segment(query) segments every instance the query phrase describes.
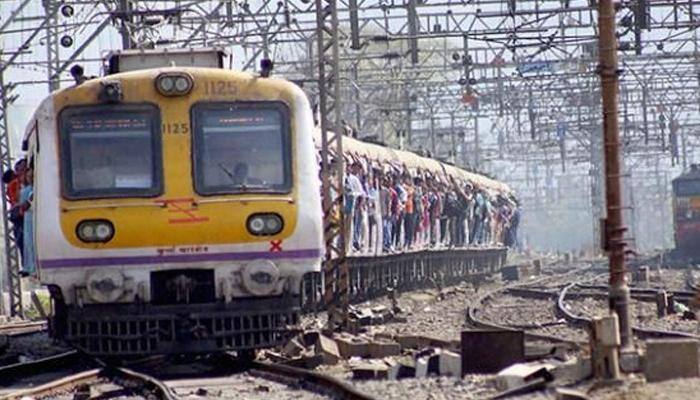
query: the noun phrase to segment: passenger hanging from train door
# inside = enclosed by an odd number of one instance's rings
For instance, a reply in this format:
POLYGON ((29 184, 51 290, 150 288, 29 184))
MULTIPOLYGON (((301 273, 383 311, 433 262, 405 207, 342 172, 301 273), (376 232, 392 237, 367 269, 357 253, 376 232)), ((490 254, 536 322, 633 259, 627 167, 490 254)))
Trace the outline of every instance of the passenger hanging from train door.
POLYGON ((36 272, 35 258, 33 208, 33 167, 31 163, 24 174, 24 179, 22 188, 20 192, 19 206, 23 217, 23 254, 21 276, 34 276, 36 272))
POLYGON ((370 171, 370 184, 368 188, 368 210, 369 232, 369 244, 368 249, 370 253, 376 254, 380 254, 383 241, 382 242, 383 220, 382 213, 381 196, 380 192, 382 188, 381 182, 382 178, 381 170, 377 167, 372 167, 370 171))
POLYGON ((483 229, 485 209, 485 204, 486 200, 483 192, 480 188, 476 187, 474 189, 474 200, 473 205, 474 221, 474 225, 473 229, 470 233, 470 238, 469 242, 473 245, 477 245, 482 243, 483 229))
POLYGON ((391 244, 391 204, 392 200, 390 183, 387 175, 383 173, 378 176, 379 186, 379 203, 381 227, 381 234, 382 252, 387 254, 390 250, 391 244))
POLYGON ((442 178, 439 183, 440 208, 439 223, 439 238, 440 248, 449 246, 449 231, 448 192, 447 187, 442 178))
POLYGON ((7 200, 10 204, 10 209, 7 217, 12 224, 12 227, 15 243, 21 255, 23 254, 23 247, 24 239, 22 234, 24 221, 23 220, 23 213, 18 205, 22 186, 27 167, 27 160, 23 157, 14 164, 14 170, 7 170, 3 176, 3 182, 6 186, 6 190, 7 200))
POLYGON ((430 246, 434 248, 438 246, 440 238, 439 230, 440 232, 440 219, 442 212, 441 196, 439 189, 439 184, 433 176, 428 181, 429 192, 428 199, 429 225, 429 234, 430 246))
POLYGON ((414 200, 415 189, 411 177, 407 171, 403 177, 404 184, 404 188, 406 192, 406 199, 404 209, 403 221, 404 233, 404 248, 411 249, 413 243, 414 223, 414 209, 415 205, 414 200))
POLYGON ((485 210, 483 214, 484 220, 482 226, 483 228, 481 244, 490 245, 492 242, 493 232, 494 210, 493 201, 489 195, 484 192, 484 204, 485 210))
POLYGON ((457 234, 456 229, 457 211, 458 207, 457 202, 457 195, 451 187, 446 185, 445 188, 445 202, 444 215, 445 213, 447 223, 446 230, 448 237, 445 244, 450 248, 457 245, 457 234))
POLYGON ((394 225, 392 233, 393 237, 394 249, 399 250, 403 249, 402 237, 403 217, 407 196, 407 194, 401 182, 400 174, 398 173, 393 177, 393 181, 392 185, 397 194, 397 201, 394 216, 394 225))
POLYGON ((517 200, 513 199, 511 204, 511 208, 509 218, 508 225, 506 229, 506 235, 505 244, 507 247, 520 250, 517 236, 517 232, 520 221, 520 209, 517 200))
POLYGON ((433 222, 434 220, 431 212, 433 204, 432 202, 434 194, 432 187, 432 182, 427 172, 426 172, 422 183, 423 191, 422 202, 423 208, 422 206, 423 211, 421 224, 422 232, 422 244, 423 248, 429 248, 433 246, 432 240, 433 238, 433 222))
POLYGON ((413 180, 413 216, 412 227, 411 244, 415 247, 421 247, 423 244, 420 236, 422 232, 421 224, 423 213, 423 202, 422 179, 420 176, 420 172, 419 170, 413 180))
POLYGON ((467 229, 466 225, 467 221, 468 208, 471 206, 471 184, 467 183, 462 187, 459 182, 452 179, 453 189, 458 197, 455 205, 456 209, 455 213, 456 217, 456 225, 455 229, 456 235, 456 246, 465 246, 467 243, 466 235, 467 229))
POLYGON ((360 248, 360 231, 359 218, 357 218, 360 201, 364 193, 361 182, 359 177, 361 173, 362 167, 360 163, 355 160, 351 166, 346 176, 345 189, 345 206, 344 215, 346 226, 346 236, 352 244, 352 248, 357 252, 360 248))

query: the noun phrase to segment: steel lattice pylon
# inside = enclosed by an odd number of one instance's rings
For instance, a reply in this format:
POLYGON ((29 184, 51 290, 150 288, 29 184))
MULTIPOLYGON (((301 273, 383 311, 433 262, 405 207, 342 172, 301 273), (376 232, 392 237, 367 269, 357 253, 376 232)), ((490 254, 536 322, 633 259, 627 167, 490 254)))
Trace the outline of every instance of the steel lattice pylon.
MULTIPOLYGON (((19 273, 20 267, 19 253, 11 226, 7 216, 10 209, 6 189, 6 185, 1 185, 2 202, 3 224, 5 253, 4 262, 4 269, 7 273, 9 293, 9 311, 11 316, 23 316, 21 281, 19 273)), ((7 107, 12 101, 10 95, 11 85, 5 85, 3 78, 3 72, 0 70, 0 88, 2 88, 0 95, 0 163, 3 172, 12 168, 12 161, 10 151, 7 114, 7 107)), ((4 297, 2 294, 4 287, 2 277, 2 273, 0 273, 0 315, 4 314, 4 297)))
POLYGON ((316 0, 318 66, 318 114, 320 123, 322 142, 321 157, 324 222, 324 236, 326 244, 326 253, 323 265, 324 289, 324 302, 327 306, 329 327, 333 329, 340 324, 347 322, 349 279, 346 258, 345 220, 342 214, 344 193, 344 165, 342 153, 342 132, 340 128, 340 101, 338 80, 338 27, 337 0, 316 0))

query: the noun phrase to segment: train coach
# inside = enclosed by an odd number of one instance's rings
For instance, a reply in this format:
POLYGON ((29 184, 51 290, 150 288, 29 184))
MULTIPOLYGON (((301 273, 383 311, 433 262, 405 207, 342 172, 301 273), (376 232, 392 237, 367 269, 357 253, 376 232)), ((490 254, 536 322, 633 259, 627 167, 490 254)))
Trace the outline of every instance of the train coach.
POLYGON ((53 93, 41 103, 30 123, 25 138, 34 175, 34 234, 38 279, 49 288, 55 312, 51 322, 52 334, 91 354, 120 356, 253 349, 278 344, 287 329, 297 323, 300 285, 304 274, 319 271, 323 250, 318 169, 311 134, 314 120, 304 91, 288 81, 222 69, 220 52, 188 52, 162 54, 138 51, 112 55, 106 76, 88 80, 53 93), (177 67, 147 67, 172 64, 177 67))
MULTIPOLYGON (((223 69, 222 52, 214 50, 157 51, 141 50, 118 52, 109 57, 105 76, 88 80, 78 76, 76 85, 54 92, 41 103, 30 122, 24 138, 34 179, 33 232, 34 254, 23 254, 35 261, 39 281, 49 289, 54 311, 50 321, 51 334, 92 355, 128 357, 155 354, 235 351, 249 355, 256 349, 278 345, 297 325, 304 293, 315 292, 324 248, 320 186, 314 120, 306 95, 292 82, 223 69)), ((492 274, 505 259, 505 250, 452 250, 436 258, 422 253, 394 254, 398 261, 387 260, 376 271, 367 269, 369 258, 359 258, 351 273, 352 287, 385 287, 394 276, 428 278, 434 263, 456 280, 478 270, 483 263, 492 274)), ((347 138, 345 157, 365 157, 377 164, 393 164, 477 184, 492 193, 513 194, 503 183, 413 154, 347 138)))
POLYGON ((674 232, 676 248, 671 254, 672 258, 683 260, 700 260, 700 165, 692 164, 690 170, 683 173, 672 181, 673 199, 674 232))

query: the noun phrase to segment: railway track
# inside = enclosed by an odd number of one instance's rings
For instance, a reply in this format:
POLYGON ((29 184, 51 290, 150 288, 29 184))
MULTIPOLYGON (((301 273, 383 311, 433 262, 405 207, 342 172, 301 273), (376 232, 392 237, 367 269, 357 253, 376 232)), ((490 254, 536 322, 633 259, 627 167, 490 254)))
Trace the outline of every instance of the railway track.
MULTIPOLYGON (((561 289, 557 296, 556 304, 558 313, 571 323, 578 326, 586 327, 590 325, 592 321, 590 317, 574 314, 566 305, 566 300, 569 296, 569 292, 578 287, 598 289, 602 291, 599 292, 583 293, 583 296, 593 296, 607 299, 607 293, 603 292, 604 287, 580 285, 576 281, 561 289)), ((652 328, 635 324, 632 328, 633 333, 640 339, 651 338, 668 337, 700 339, 700 335, 674 330, 652 328)), ((633 300, 638 301, 650 300, 649 296, 650 292, 646 289, 633 288, 631 291, 631 296, 633 300)), ((682 298, 686 293, 682 291, 680 292, 673 292, 676 298, 682 298)), ((688 300, 692 298, 692 294, 686 298, 688 300)), ((652 293, 656 293, 655 289, 652 293)))
MULTIPOLYGON (((587 337, 577 338, 570 334, 572 329, 579 331, 580 335, 586 335, 591 322, 591 317, 572 312, 567 304, 567 300, 593 298, 599 300, 607 300, 607 286, 590 284, 599 277, 579 277, 572 283, 562 284, 566 275, 557 278, 545 277, 533 281, 512 284, 496 289, 481 296, 467 309, 467 322, 476 327, 492 329, 523 329, 527 339, 566 343, 577 346, 587 346, 587 337), (542 305, 549 309, 544 311, 541 307, 536 312, 543 313, 551 312, 553 306, 556 317, 545 323, 533 323, 529 320, 517 324, 500 322, 497 318, 491 318, 483 311, 491 304, 508 296, 529 299, 534 303, 533 308, 542 305), (563 334, 544 334, 536 331, 548 328, 552 331, 562 330, 563 334), (545 301, 549 303, 535 303, 545 301), (562 320, 566 326, 562 326, 562 320)), ((632 328, 638 338, 678 337, 700 339, 700 335, 672 329, 661 329, 638 324, 632 328)), ((633 288, 631 290, 632 300, 642 302, 654 301, 659 290, 658 288, 633 288)), ((677 301, 684 303, 691 301, 695 293, 690 290, 666 291, 677 301)), ((578 269, 567 275, 584 275, 592 270, 578 269)), ((531 314, 524 313, 523 319, 532 319, 531 314)))
MULTIPOLYGON (((581 268, 577 268, 565 274, 554 276, 547 276, 526 282, 520 282, 505 286, 486 293, 478 297, 467 309, 466 315, 467 323, 475 327, 480 328, 503 330, 522 329, 527 339, 549 342, 560 343, 565 343, 580 348, 586 345, 587 341, 583 338, 564 337, 560 335, 533 332, 534 330, 543 328, 543 324, 538 324, 532 325, 530 321, 526 324, 520 324, 517 326, 496 322, 485 315, 484 311, 488 306, 489 303, 508 294, 516 296, 520 293, 547 293, 547 299, 549 293, 533 287, 559 280, 577 274, 589 274, 594 269, 593 265, 581 268)), ((554 326, 561 322, 554 320, 549 325, 554 326)))
POLYGON ((25 383, 32 387, 21 388, 0 394, 0 400, 17 400, 25 398, 41 399, 46 398, 86 399, 93 397, 95 392, 99 393, 99 399, 121 398, 126 395, 159 400, 176 400, 180 398, 171 386, 177 386, 180 381, 187 380, 188 384, 196 384, 201 390, 209 385, 224 386, 241 380, 241 374, 248 374, 252 376, 330 398, 353 400, 374 400, 372 396, 363 393, 344 381, 325 374, 279 364, 254 361, 242 362, 230 356, 219 357, 214 365, 214 376, 209 372, 205 378, 199 373, 192 376, 182 376, 166 380, 157 373, 164 366, 154 365, 146 365, 143 372, 139 367, 129 368, 108 364, 80 353, 73 351, 32 362, 0 368, 0 386, 11 384, 29 375, 56 374, 64 375, 46 382, 33 381, 25 383), (83 366, 79 371, 69 368, 77 365, 83 366))
MULTIPOLYGON (((568 328, 579 330, 582 334, 586 334, 592 321, 590 316, 577 314, 571 311, 568 301, 592 298, 598 300, 607 300, 607 286, 589 283, 599 278, 582 277, 563 285, 560 280, 545 277, 534 281, 521 283, 505 286, 483 295, 468 308, 467 319, 469 323, 477 327, 493 329, 524 329, 526 338, 537 340, 567 343, 574 345, 583 346, 587 345, 587 340, 581 340, 565 335, 556 335, 537 333, 532 330, 541 329, 546 325, 527 323, 517 325, 498 323, 491 319, 483 317, 483 311, 495 299, 510 296, 538 301, 548 301, 551 309, 553 304, 555 315, 562 318, 568 328), (549 286, 542 286, 548 282, 549 286)), ((641 339, 647 338, 674 337, 700 339, 700 335, 672 329, 662 329, 636 324, 633 328, 634 334, 641 339)), ((633 301, 648 302, 655 300, 658 288, 634 288, 630 289, 633 301)), ((693 298, 694 292, 687 290, 667 291, 676 301, 687 302, 693 298)), ((561 325, 561 320, 552 319, 551 326, 561 325)), ((584 270, 576 270, 572 274, 582 274, 584 270)), ((565 333, 568 329, 561 328, 565 333)))
POLYGON ((47 329, 47 321, 34 321, 32 322, 10 323, 11 324, 0 325, 0 336, 16 337, 28 335, 46 331, 47 329))
MULTIPOLYGON (((149 397, 164 399, 178 398, 163 381, 157 378, 157 373, 110 366, 76 351, 71 351, 29 362, 0 367, 0 399, 19 399, 23 397, 42 398, 53 398, 58 394, 72 393, 78 398, 96 387, 117 381, 114 395, 139 392, 147 393, 149 397)), ((353 290, 353 303, 384 296, 390 287, 406 292, 426 287, 454 284, 461 281, 483 280, 486 275, 496 274, 505 261, 505 249, 483 250, 461 250, 449 252, 417 252, 410 254, 399 254, 380 260, 364 257, 353 258, 351 278, 353 290)), ((251 363, 243 370, 218 379, 234 379, 243 372, 291 385, 328 397, 347 399, 368 399, 372 398, 339 379, 319 373, 278 364, 251 363)), ((0 335, 6 332, 17 336, 46 331, 46 323, 33 323, 15 324, 0 329, 0 335)), ((97 391, 101 393, 100 398, 110 398, 110 392, 97 391)), ((311 294, 307 299, 307 306, 316 299, 311 294)), ((309 282, 310 289, 319 282, 309 282)), ((195 376, 204 386, 206 381, 195 376)))

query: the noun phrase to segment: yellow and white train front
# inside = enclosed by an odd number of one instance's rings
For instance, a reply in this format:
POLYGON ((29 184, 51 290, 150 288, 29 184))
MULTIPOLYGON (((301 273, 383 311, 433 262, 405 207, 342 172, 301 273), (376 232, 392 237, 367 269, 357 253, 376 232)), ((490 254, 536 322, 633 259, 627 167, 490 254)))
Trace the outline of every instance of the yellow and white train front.
POLYGON ((213 68, 159 68, 122 73, 92 80, 55 93, 42 103, 27 134, 35 166, 35 235, 40 280, 50 288, 56 310, 51 331, 90 353, 106 355, 133 355, 251 349, 275 345, 297 321, 302 275, 319 270, 323 249, 318 173, 311 136, 313 120, 306 96, 290 82, 213 68))

